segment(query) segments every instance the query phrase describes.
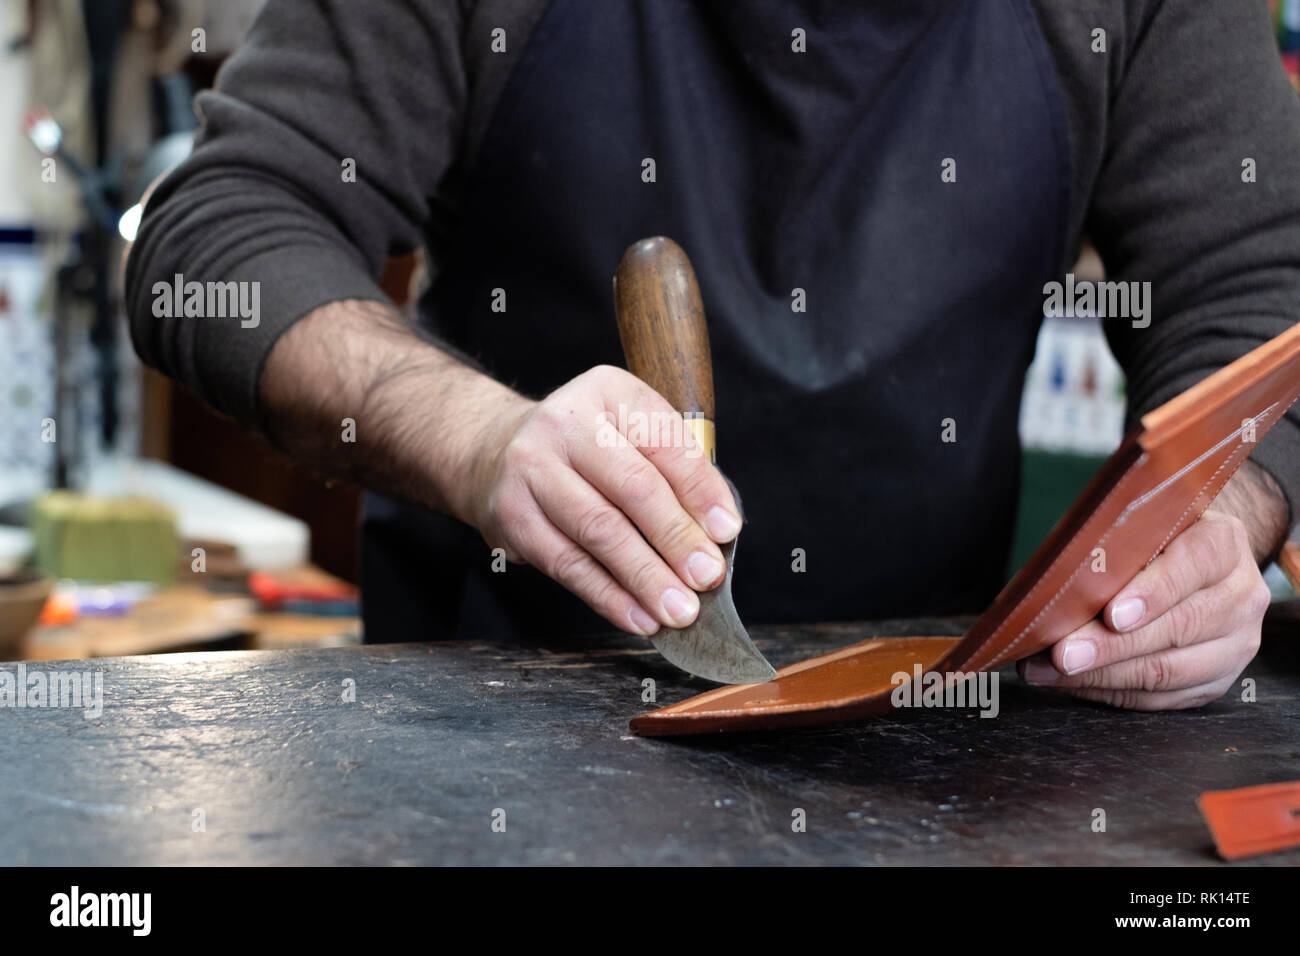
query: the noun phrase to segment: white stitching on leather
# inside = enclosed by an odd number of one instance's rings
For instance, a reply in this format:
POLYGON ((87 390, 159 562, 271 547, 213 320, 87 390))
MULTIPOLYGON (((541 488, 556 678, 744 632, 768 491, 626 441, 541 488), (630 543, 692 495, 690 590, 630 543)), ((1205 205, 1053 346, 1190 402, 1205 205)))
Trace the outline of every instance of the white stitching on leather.
MULTIPOLYGON (((1245 430, 1245 423, 1204 453, 1127 506, 1116 523, 1117 527, 1127 521, 1127 516, 1149 500, 1154 498, 1167 487, 1177 481, 1238 436, 1245 430)), ((1274 403, 1248 421, 1257 427, 1279 403, 1274 403)))
MULTIPOLYGON (((993 667, 1005 659, 1064 594, 1081 571, 1087 566, 1091 551, 1089 553, 1054 596, 1026 626, 1016 638, 985 664, 978 665, 979 669, 993 667)), ((1161 544, 1146 561, 1147 566, 1159 554, 1176 534, 1183 521, 1205 494, 1206 490, 1234 460, 1245 456, 1240 453, 1248 448, 1248 443, 1242 442, 1220 465, 1198 492, 1192 502, 1175 523, 1161 544)), ((1101 547, 1114 531, 1127 519, 1126 517, 1138 503, 1150 500, 1155 492, 1164 488, 1169 483, 1163 481, 1161 485, 1130 503, 1097 543, 1096 547, 1101 547)), ((1240 427, 1217 444, 1206 454, 1198 457, 1192 467, 1221 447, 1244 430, 1240 427)), ((1251 419, 1258 426, 1282 403, 1275 403, 1251 419)), ((1033 595, 1037 585, 1018 603, 1007 616, 1009 620, 1033 595)), ((1095 510, 1100 511, 1108 500, 1124 485, 1123 480, 1103 500, 1095 510)), ((986 647, 990 644, 1005 625, 1005 621, 980 647, 986 647)), ((1054 561, 1040 578, 1040 581, 1048 576, 1058 562, 1054 561)), ((1212 495, 1201 508, 1202 513, 1213 499, 1212 495)), ((1283 413, 1294 403, 1294 400, 1282 407, 1283 413)), ((1147 458, 1145 452, 1138 464, 1147 458)), ((965 666, 969 666, 975 659, 974 656, 965 666)), ((1078 532, 1082 534, 1088 523, 1078 532)), ((1271 428, 1273 422, 1269 422, 1267 427, 1271 428)), ((1183 469, 1180 474, 1184 473, 1188 469, 1183 469)), ((1220 489, 1215 489, 1216 496, 1220 489)))
MULTIPOLYGON (((1007 622, 1019 608, 1029 601, 1064 557, 1064 552, 1053 561, 1026 595, 1015 605, 995 631, 981 644, 980 651, 992 643, 1005 627, 1007 622)), ((1131 479, 1134 472, 1131 468, 1123 476, 1121 480, 1102 500, 1089 518, 1077 533, 1082 534, 1095 519, 1108 501, 1117 494, 1131 479)), ((1047 612, 1087 563, 1086 559, 1063 585, 1059 591, 1026 628, 1026 631, 1034 625, 1041 616, 1047 612)), ((1134 467, 1140 465, 1148 459, 1148 454, 1143 452, 1134 467)), ((1024 632, 1005 650, 1008 651, 1023 638, 1024 632)), ((1099 542, 1104 542, 1114 528, 1113 524, 1099 542)), ((973 657, 965 663, 968 665, 977 658, 973 657)), ((996 663, 1002 655, 988 663, 996 663)))

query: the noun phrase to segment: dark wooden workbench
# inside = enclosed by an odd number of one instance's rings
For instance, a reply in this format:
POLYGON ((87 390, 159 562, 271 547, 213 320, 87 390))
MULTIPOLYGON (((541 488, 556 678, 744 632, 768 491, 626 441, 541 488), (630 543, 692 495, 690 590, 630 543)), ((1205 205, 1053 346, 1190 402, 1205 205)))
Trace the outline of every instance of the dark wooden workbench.
MULTIPOLYGON (((167 655, 31 666, 104 670, 106 703, 101 719, 87 721, 78 710, 0 710, 0 864, 909 863, 1201 864, 1217 862, 1194 802, 1199 791, 1300 778, 1300 645, 1294 610, 1248 672, 1259 683, 1257 704, 1229 698, 1199 711, 1156 714, 1118 712, 1025 687, 1004 671, 998 719, 951 711, 910 712, 849 726, 746 737, 657 740, 631 736, 626 719, 643 709, 641 681, 654 677, 662 704, 700 688, 632 638, 564 652, 476 644, 422 645, 167 655), (807 833, 791 832, 792 809, 807 813, 807 833), (1106 810, 1107 833, 1091 832, 1093 809, 1106 810), (346 678, 356 681, 356 703, 340 701, 346 678), (506 833, 492 832, 492 813, 506 810, 506 833), (205 813, 206 830, 191 829, 196 807, 205 813)), ((777 666, 878 633, 954 633, 952 625, 756 629, 755 637, 777 666)), ((1295 865, 1294 852, 1265 857, 1260 862, 1295 865)))

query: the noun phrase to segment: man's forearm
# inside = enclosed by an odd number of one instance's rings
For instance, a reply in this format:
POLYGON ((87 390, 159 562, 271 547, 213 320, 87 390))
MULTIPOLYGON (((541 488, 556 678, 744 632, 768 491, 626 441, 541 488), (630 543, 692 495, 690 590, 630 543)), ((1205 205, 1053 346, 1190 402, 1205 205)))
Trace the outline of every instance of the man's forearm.
POLYGON ((298 321, 278 340, 267 359, 259 381, 261 404, 271 439, 287 453, 325 477, 347 479, 377 492, 466 518, 471 504, 467 499, 477 449, 483 447, 487 432, 525 410, 531 403, 500 383, 462 363, 414 328, 392 308, 374 301, 344 301, 323 306, 298 321))
POLYGON ((1245 525, 1253 553, 1258 563, 1264 564, 1276 556, 1290 532, 1290 510, 1284 494, 1268 472, 1248 459, 1223 489, 1213 506, 1217 510, 1235 516, 1245 525))
POLYGON ((648 637, 662 626, 686 628, 701 610, 697 592, 716 587, 725 577, 726 564, 718 545, 734 538, 740 527, 739 511, 723 477, 704 456, 672 405, 629 372, 605 365, 589 369, 534 403, 472 368, 420 334, 388 307, 367 302, 346 301, 319 308, 294 324, 275 342, 261 374, 259 407, 273 439, 290 454, 324 474, 346 477, 369 488, 452 514, 479 530, 488 546, 542 571, 580 597, 614 626, 648 637), (610 409, 628 407, 664 427, 637 440, 615 430, 610 409))

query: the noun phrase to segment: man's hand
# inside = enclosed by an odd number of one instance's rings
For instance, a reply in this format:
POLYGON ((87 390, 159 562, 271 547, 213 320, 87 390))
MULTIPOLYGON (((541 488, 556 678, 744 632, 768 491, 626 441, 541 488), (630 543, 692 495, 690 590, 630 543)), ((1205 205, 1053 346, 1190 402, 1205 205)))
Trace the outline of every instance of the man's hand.
POLYGON ((695 591, 711 589, 722 581, 726 567, 717 544, 733 539, 741 527, 735 503, 724 479, 689 436, 680 416, 663 398, 627 371, 604 365, 580 375, 538 403, 523 399, 485 429, 462 496, 452 507, 512 560, 528 562, 565 586, 615 626, 648 636, 662 625, 682 628, 695 619, 700 607, 695 591), (623 436, 615 426, 634 415, 647 426, 623 436))
POLYGON ((1262 617, 1269 604, 1269 591, 1256 564, 1275 552, 1287 530, 1287 504, 1271 478, 1249 460, 1203 517, 1182 533, 1108 604, 1101 615, 1044 652, 1020 663, 1020 674, 1027 682, 1059 689, 1076 696, 1117 706, 1143 710, 1165 710, 1200 706, 1221 697, 1259 650, 1262 617))
POLYGON ((541 401, 531 401, 459 360, 384 304, 346 301, 324 306, 298 321, 278 340, 267 359, 260 382, 262 404, 273 439, 297 459, 324 474, 347 478, 376 491, 449 513, 477 528, 491 545, 504 548, 508 559, 528 562, 564 585, 618 628, 649 636, 662 625, 684 627, 700 610, 696 592, 720 585, 725 571, 718 544, 733 539, 741 527, 737 507, 725 481, 684 427, 680 414, 643 382, 621 369, 603 366, 582 374, 541 401), (352 441, 340 442, 340 422, 353 421, 352 441))

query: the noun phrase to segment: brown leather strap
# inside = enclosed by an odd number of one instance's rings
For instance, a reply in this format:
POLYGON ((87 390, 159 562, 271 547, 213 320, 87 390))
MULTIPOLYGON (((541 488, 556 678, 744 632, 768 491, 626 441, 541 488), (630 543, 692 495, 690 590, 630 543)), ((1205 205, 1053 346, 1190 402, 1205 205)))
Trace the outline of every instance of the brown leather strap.
POLYGON ((769 684, 722 688, 633 719, 632 728, 647 735, 758 729, 833 722, 882 712, 890 707, 891 675, 919 663, 925 671, 966 672, 997 668, 1047 648, 1095 617, 1116 594, 1179 534, 1197 520, 1264 435, 1300 397, 1300 328, 1299 324, 1145 416, 1042 545, 962 639, 945 647, 916 638, 899 649, 889 639, 870 641, 785 668, 769 684), (901 654, 910 666, 899 668, 901 654))

